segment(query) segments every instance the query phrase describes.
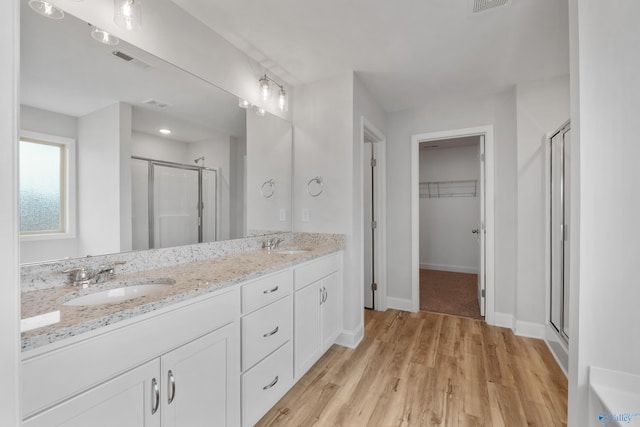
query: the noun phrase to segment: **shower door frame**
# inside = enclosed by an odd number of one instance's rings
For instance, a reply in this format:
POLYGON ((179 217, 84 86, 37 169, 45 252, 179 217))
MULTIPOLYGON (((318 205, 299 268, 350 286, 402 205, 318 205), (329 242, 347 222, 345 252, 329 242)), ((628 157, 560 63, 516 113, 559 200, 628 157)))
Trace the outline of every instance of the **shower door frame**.
POLYGON ((203 243, 203 213, 204 209, 203 202, 202 170, 207 170, 215 173, 216 180, 215 185, 215 210, 214 233, 214 241, 217 241, 218 237, 219 203, 219 178, 218 169, 195 165, 195 166, 173 162, 159 160, 137 156, 131 156, 131 159, 145 161, 148 165, 148 225, 149 249, 155 249, 155 242, 154 235, 155 231, 154 210, 154 191, 155 179, 153 166, 159 166, 170 167, 183 170, 190 170, 198 172, 198 243, 203 243))

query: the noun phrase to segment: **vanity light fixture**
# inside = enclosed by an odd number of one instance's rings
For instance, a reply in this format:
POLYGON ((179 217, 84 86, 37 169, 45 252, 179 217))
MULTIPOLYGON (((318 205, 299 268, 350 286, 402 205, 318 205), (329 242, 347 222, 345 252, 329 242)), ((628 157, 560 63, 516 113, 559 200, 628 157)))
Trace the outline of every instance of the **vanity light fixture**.
POLYGON ((158 130, 161 134, 166 135, 168 135, 172 133, 173 132, 169 129, 165 128, 162 128, 158 130))
POLYGON ((60 19, 64 18, 64 12, 60 9, 57 8, 50 3, 46 1, 42 0, 30 0, 29 5, 32 9, 41 15, 51 19, 60 19))
POLYGON ((271 91, 271 82, 279 88, 278 101, 278 106, 282 112, 286 112, 288 109, 288 101, 286 92, 283 85, 282 85, 270 78, 265 74, 259 79, 259 84, 260 92, 264 100, 266 101, 269 99, 271 91))
POLYGON ((104 44, 109 45, 119 45, 119 39, 115 36, 108 32, 90 24, 91 28, 91 35, 93 39, 104 44))
POLYGON ((114 0, 114 22, 120 27, 127 30, 139 30, 141 27, 141 0, 114 0))

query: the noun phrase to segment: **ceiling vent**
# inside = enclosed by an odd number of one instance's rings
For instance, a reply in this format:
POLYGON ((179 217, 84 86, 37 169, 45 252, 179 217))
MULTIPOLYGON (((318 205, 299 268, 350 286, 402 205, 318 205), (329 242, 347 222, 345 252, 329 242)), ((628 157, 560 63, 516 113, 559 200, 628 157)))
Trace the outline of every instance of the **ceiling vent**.
POLYGON ((118 50, 111 52, 114 56, 126 62, 131 65, 135 66, 141 69, 147 69, 151 67, 151 65, 126 53, 118 50))
POLYGON ((476 13, 482 12, 491 9, 502 6, 505 6, 511 3, 511 0, 474 0, 473 12, 476 13))
POLYGON ((143 104, 157 108, 162 109, 166 108, 171 107, 171 104, 155 99, 151 98, 142 102, 142 104, 143 104))

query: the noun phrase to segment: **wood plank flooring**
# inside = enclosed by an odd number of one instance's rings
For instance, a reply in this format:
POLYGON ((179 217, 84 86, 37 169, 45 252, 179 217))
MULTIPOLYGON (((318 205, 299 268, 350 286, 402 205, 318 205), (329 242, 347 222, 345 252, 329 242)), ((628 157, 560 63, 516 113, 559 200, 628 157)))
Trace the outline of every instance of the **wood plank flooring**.
POLYGON ((483 321, 429 312, 411 313, 389 310, 385 312, 365 311, 365 338, 355 350, 334 345, 259 422, 258 426, 453 426, 539 426, 543 427, 566 426, 567 398, 567 380, 543 341, 515 336, 511 330, 486 325, 483 321))

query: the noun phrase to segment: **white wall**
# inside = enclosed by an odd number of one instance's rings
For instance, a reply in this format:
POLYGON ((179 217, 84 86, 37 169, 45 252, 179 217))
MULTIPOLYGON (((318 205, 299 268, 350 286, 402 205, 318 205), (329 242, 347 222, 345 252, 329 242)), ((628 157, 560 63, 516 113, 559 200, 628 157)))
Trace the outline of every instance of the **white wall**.
POLYGON ((4 201, 0 205, 0 269, 3 273, 3 286, 0 286, 0 379, 0 425, 17 426, 20 422, 20 336, 19 329, 20 307, 18 224, 18 129, 19 117, 18 113, 19 49, 19 27, 18 22, 19 2, 9 2, 3 6, 3 12, 0 16, 0 44, 4 57, 0 64, 0 141, 0 200, 4 201))
MULTIPOLYGON (((580 261, 572 266, 571 289, 571 331, 569 386, 569 425, 573 427, 590 425, 598 414, 590 412, 587 406, 588 367, 592 366, 640 375, 640 317, 638 307, 640 299, 640 274, 638 268, 640 257, 640 193, 639 142, 640 80, 638 72, 640 65, 640 26, 636 25, 640 12, 640 3, 634 0, 622 0, 615 2, 583 1, 571 0, 570 5, 572 49, 571 67, 572 75, 571 101, 572 117, 572 170, 579 174, 579 200, 572 199, 572 206, 579 206, 579 217, 572 216, 571 262, 579 252, 580 261)), ((638 412, 637 408, 620 407, 620 411, 638 412)))
POLYGON ((130 169, 130 163, 127 159, 126 168, 121 168, 121 151, 125 157, 130 156, 130 140, 126 138, 127 130, 121 130, 121 126, 127 124, 127 116, 130 131, 131 105, 118 103, 79 118, 78 123, 78 148, 77 152, 78 166, 78 236, 80 240, 80 255, 93 255, 119 252, 130 250, 131 231, 129 228, 129 247, 123 246, 127 242, 121 242, 121 221, 127 217, 130 224, 131 213, 129 206, 128 216, 125 211, 121 219, 121 198, 131 197, 131 183, 121 176, 121 169, 130 169))
MULTIPOLYGON (((77 141, 77 118, 25 105, 20 105, 20 125, 22 130, 69 138, 73 139, 77 141)), ((78 237, 64 239, 29 241, 24 241, 20 243, 21 253, 21 262, 24 263, 48 260, 59 259, 61 254, 65 256, 74 257, 80 256, 78 245, 78 237)))
MULTIPOLYGON (((479 248, 476 234, 472 234, 472 230, 479 227, 480 219, 479 192, 477 197, 462 197, 420 198, 420 268, 469 273, 477 273, 479 264, 479 248)), ((419 176, 420 182, 476 180, 479 188, 480 173, 479 166, 479 137, 475 145, 456 147, 443 147, 419 151, 419 176)))
POLYGON ((516 90, 517 104, 517 183, 517 213, 517 301, 516 316, 519 321, 544 325, 546 320, 545 305, 545 226, 549 214, 545 210, 545 166, 546 134, 556 130, 569 119, 569 76, 563 76, 519 85, 516 90))
POLYGON ((152 135, 144 132, 132 131, 132 147, 131 151, 132 155, 152 159, 178 163, 192 163, 193 159, 189 162, 188 148, 188 144, 184 142, 166 138, 156 135, 152 135))
MULTIPOLYGON (((387 241, 389 250, 388 255, 388 294, 390 298, 407 301, 411 300, 411 193, 411 136, 416 134, 473 127, 496 124, 496 135, 499 125, 495 119, 494 111, 496 107, 496 100, 492 97, 483 99, 452 100, 452 99, 435 102, 421 109, 405 111, 390 114, 388 118, 387 181, 388 225, 387 241)), ((514 286, 514 283, 496 283, 496 293, 500 294, 502 286, 514 286)), ((496 158, 500 155, 501 144, 496 140, 496 158)), ((513 177, 503 177, 496 174, 495 180, 497 184, 503 179, 509 179, 513 177)), ((496 264, 496 271, 501 267, 496 264)))

